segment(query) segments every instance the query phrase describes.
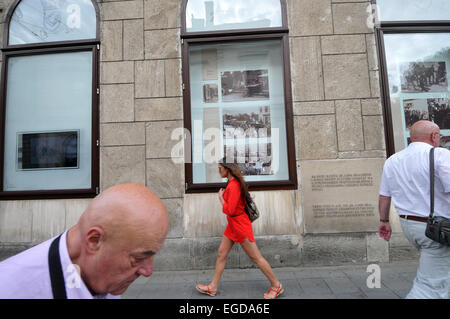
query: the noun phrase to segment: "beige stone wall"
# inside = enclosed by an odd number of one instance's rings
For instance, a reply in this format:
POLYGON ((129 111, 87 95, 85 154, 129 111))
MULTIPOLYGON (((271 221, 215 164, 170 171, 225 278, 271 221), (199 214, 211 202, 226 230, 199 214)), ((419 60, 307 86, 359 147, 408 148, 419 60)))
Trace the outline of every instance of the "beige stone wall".
POLYGON ((184 233, 183 220, 184 165, 174 164, 171 160, 171 148, 177 141, 171 141, 171 133, 176 128, 183 127, 182 91, 181 84, 180 0, 129 0, 127 1, 98 1, 101 12, 101 46, 100 65, 101 79, 100 88, 101 96, 100 107, 101 137, 100 141, 101 167, 100 177, 102 190, 119 183, 134 182, 145 184, 163 200, 169 212, 171 226, 168 238, 182 238, 184 233))
POLYGON ((367 27, 368 14, 366 10, 370 1, 306 0, 288 0, 291 55, 291 64, 297 156, 298 161, 328 159, 371 158, 385 158, 385 146, 378 74, 378 66, 373 29, 367 27))
MULTIPOLYGON (((147 185, 162 199, 168 210, 170 227, 166 247, 170 257, 179 258, 179 263, 168 257, 161 259, 160 267, 196 268, 214 265, 214 258, 204 260, 206 250, 213 257, 226 222, 216 194, 184 194, 184 164, 173 164, 170 151, 177 142, 170 139, 173 129, 183 126, 183 118, 180 25, 180 0, 97 0, 101 14, 100 83, 100 172, 101 190, 122 182, 135 182, 147 185)), ((385 158, 385 144, 374 33, 366 26, 368 1, 338 0, 287 0, 288 12, 296 157, 299 185, 298 190, 254 192, 255 200, 263 215, 254 224, 255 233, 273 255, 267 257, 277 265, 290 258, 313 260, 319 258, 316 247, 325 247, 330 240, 342 249, 352 250, 352 242, 357 243, 363 261, 386 261, 389 257, 387 244, 380 241, 375 233, 353 237, 344 235, 340 241, 330 237, 308 237, 304 230, 304 210, 306 198, 302 187, 303 163, 312 161, 385 158), (305 246, 304 255, 299 256, 305 242, 305 246)), ((49 200, 45 201, 16 201, 0 202, 0 243, 36 243, 55 235, 74 224, 90 200, 49 200)), ((13 0, 0 0, 0 32, 3 27, 5 13, 13 0)), ((401 250, 406 244, 400 235, 395 235, 394 248, 401 250)), ((241 267, 247 264, 239 258, 235 265, 241 267)))

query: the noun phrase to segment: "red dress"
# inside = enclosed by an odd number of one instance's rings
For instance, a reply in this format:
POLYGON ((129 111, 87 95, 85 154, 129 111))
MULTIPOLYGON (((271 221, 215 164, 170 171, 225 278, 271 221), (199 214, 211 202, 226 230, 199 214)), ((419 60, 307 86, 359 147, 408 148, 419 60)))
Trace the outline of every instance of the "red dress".
POLYGON ((239 181, 235 178, 228 183, 223 195, 224 200, 223 207, 223 211, 227 216, 228 226, 223 234, 234 242, 241 243, 247 238, 252 242, 255 242, 253 233, 252 224, 248 216, 245 212, 245 204, 241 197, 241 191, 239 181))

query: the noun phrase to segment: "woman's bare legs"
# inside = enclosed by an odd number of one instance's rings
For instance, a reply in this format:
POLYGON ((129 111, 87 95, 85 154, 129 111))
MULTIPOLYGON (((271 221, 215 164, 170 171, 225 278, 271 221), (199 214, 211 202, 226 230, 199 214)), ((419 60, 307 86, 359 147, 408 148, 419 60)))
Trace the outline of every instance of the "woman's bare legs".
MULTIPOLYGON (((234 244, 232 240, 225 236, 223 236, 222 241, 219 247, 218 253, 215 270, 211 283, 208 285, 211 291, 217 291, 218 285, 225 268, 226 264, 226 260, 228 255, 234 244)), ((198 285, 199 288, 203 290, 207 290, 206 286, 198 285)))
MULTIPOLYGON (((241 244, 242 247, 251 260, 256 264, 268 279, 273 289, 277 289, 280 285, 280 283, 276 277, 270 265, 266 260, 261 254, 255 242, 252 242, 246 239, 241 244)), ((275 292, 271 291, 267 295, 271 297, 275 296, 275 292)))

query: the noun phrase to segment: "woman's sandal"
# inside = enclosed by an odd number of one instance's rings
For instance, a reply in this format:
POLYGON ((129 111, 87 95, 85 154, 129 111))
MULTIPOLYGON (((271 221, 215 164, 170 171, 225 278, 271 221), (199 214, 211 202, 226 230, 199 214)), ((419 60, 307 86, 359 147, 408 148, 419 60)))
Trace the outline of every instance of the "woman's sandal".
POLYGON ((275 289, 271 287, 268 291, 268 292, 264 294, 264 299, 275 299, 284 292, 284 289, 282 287, 281 282, 279 286, 277 289, 275 289), (273 298, 268 296, 269 295, 271 291, 275 292, 275 296, 273 298))
POLYGON ((206 294, 213 297, 216 296, 217 292, 218 291, 212 291, 209 286, 210 285, 207 285, 205 286, 207 290, 204 290, 199 287, 199 285, 196 285, 196 287, 197 291, 198 291, 203 294, 206 294))

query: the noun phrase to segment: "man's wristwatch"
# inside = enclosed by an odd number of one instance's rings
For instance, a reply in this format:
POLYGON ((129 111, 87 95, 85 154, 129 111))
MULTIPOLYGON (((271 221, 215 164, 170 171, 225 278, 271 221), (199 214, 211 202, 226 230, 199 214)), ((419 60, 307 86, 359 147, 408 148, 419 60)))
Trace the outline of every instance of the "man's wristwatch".
POLYGON ((383 222, 388 223, 389 221, 389 219, 380 219, 380 222, 383 222))

